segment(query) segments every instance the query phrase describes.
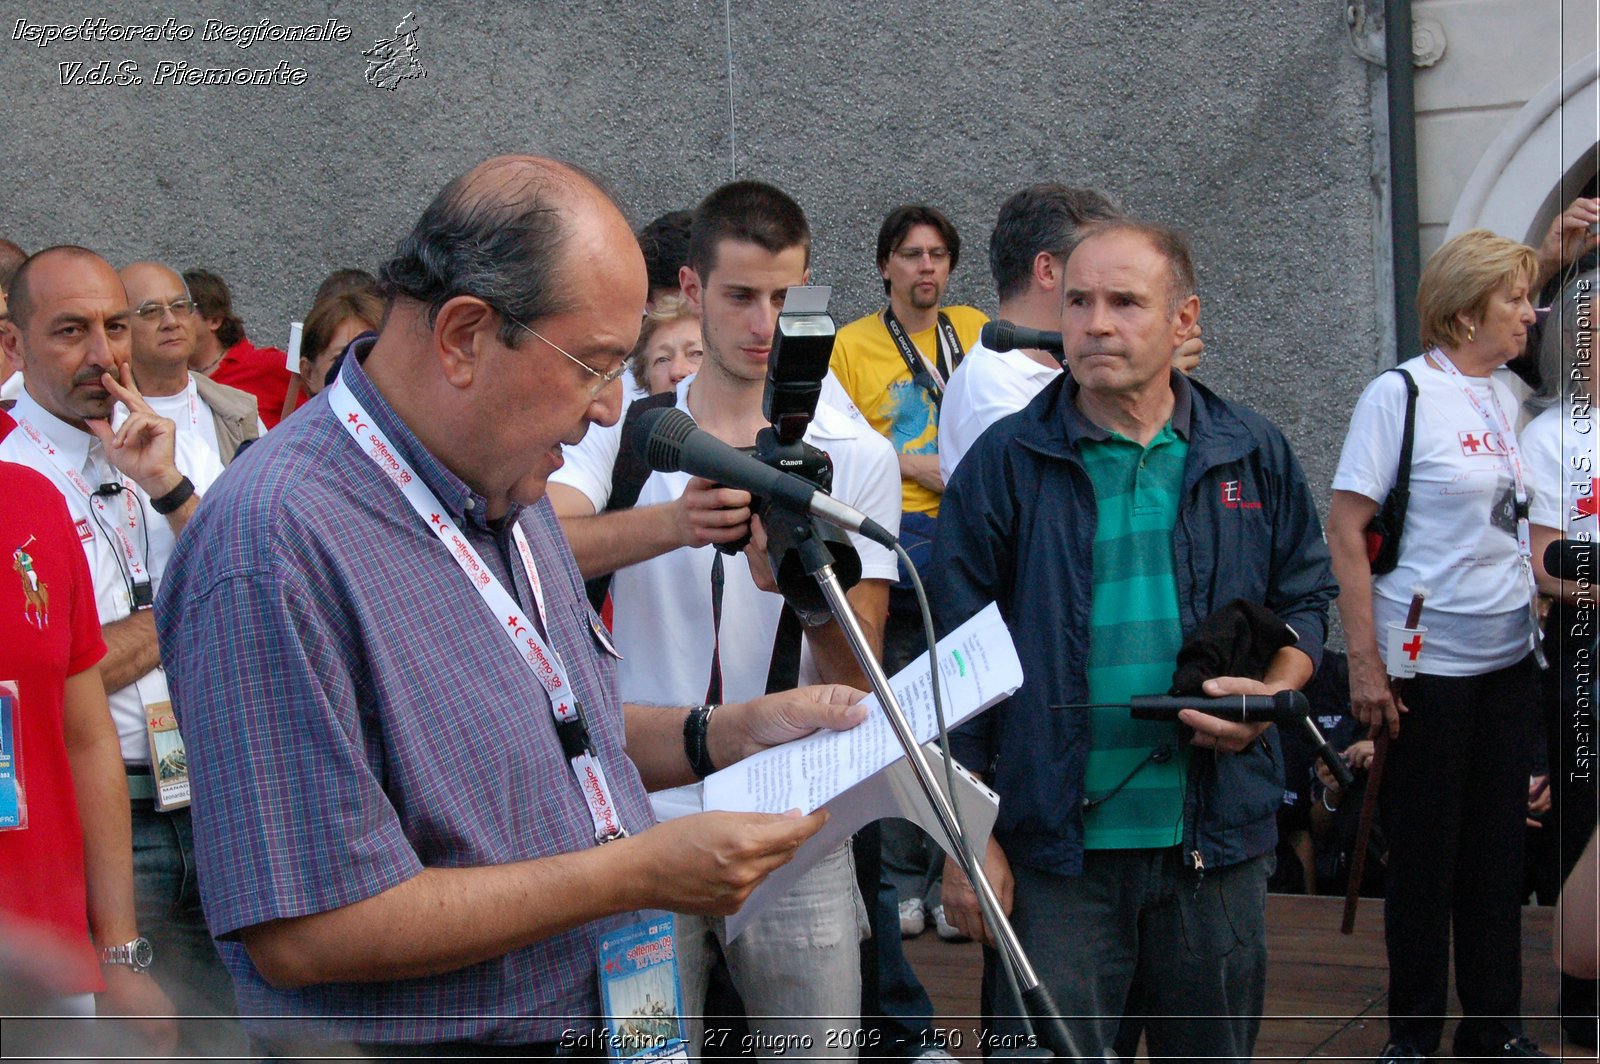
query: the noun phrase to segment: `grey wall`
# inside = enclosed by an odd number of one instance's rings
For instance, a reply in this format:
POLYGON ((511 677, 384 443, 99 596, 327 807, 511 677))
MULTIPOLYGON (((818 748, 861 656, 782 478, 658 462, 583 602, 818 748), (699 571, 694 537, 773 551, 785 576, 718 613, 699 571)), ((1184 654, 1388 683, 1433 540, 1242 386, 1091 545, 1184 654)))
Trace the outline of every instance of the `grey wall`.
POLYGON ((1276 418, 1294 440, 1320 493, 1325 493, 1353 397, 1378 364, 1366 72, 1347 44, 1340 0, 953 3, 803 5, 733 0, 730 26, 722 0, 556 3, 498 6, 406 0, 315 8, 171 1, 115 4, 117 22, 193 24, 191 42, 33 44, 13 39, 17 19, 64 20, 60 5, 24 0, 0 24, 0 129, 7 161, 0 187, 0 233, 32 250, 53 242, 85 242, 118 264, 138 257, 215 269, 229 279, 254 340, 281 344, 324 272, 341 265, 376 266, 442 183, 487 155, 511 150, 555 153, 605 175, 636 222, 694 201, 733 173, 775 181, 808 208, 816 233, 815 280, 836 285, 835 314, 842 322, 876 307, 881 291, 872 263, 876 225, 890 206, 921 199, 946 209, 967 241, 950 299, 995 309, 983 253, 998 204, 1016 187, 1041 178, 1097 186, 1135 212, 1184 226, 1195 238, 1208 350, 1202 377, 1276 418), (362 50, 389 32, 415 1, 425 77, 388 92, 365 84, 362 50), (354 31, 348 43, 258 43, 247 49, 199 40, 206 18, 253 25, 265 15, 282 24, 337 17, 354 31), (305 67, 303 86, 156 86, 152 81, 160 60, 211 66, 305 67), (142 86, 60 86, 58 63, 136 62, 142 86), (733 146, 727 76, 732 43, 733 146))

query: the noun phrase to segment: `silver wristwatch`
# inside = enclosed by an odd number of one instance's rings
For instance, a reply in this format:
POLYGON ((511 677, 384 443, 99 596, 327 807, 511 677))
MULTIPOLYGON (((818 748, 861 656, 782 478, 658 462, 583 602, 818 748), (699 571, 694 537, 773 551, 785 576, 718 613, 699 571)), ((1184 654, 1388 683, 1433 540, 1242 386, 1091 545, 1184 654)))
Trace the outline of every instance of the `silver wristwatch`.
POLYGON ((138 937, 127 943, 116 946, 102 947, 99 951, 99 960, 102 965, 118 965, 127 966, 137 973, 147 972, 152 964, 153 956, 153 949, 149 940, 143 937, 138 937))

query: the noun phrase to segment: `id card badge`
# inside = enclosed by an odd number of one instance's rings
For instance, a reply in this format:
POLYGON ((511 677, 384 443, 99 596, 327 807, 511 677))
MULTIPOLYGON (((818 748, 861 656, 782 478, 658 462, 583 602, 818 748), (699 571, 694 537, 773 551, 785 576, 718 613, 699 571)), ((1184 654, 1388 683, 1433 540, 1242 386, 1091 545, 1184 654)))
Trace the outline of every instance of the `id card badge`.
POLYGON ((26 794, 24 790, 19 736, 20 728, 20 700, 17 683, 13 681, 0 681, 0 831, 25 829, 28 823, 26 794))
POLYGON ((666 913, 640 913, 634 921, 608 934, 601 940, 599 954, 601 1000, 605 1021, 609 1059, 620 1061, 689 1061, 677 964, 673 915, 666 913))
POLYGON ((150 761, 155 787, 155 808, 159 811, 172 811, 186 807, 190 802, 190 789, 184 745, 169 700, 146 705, 145 709, 150 761))
POLYGON ((158 811, 171 812, 190 805, 190 789, 185 748, 169 698, 163 672, 158 668, 139 680, 138 687, 144 706, 148 750, 155 792, 155 807, 158 811))

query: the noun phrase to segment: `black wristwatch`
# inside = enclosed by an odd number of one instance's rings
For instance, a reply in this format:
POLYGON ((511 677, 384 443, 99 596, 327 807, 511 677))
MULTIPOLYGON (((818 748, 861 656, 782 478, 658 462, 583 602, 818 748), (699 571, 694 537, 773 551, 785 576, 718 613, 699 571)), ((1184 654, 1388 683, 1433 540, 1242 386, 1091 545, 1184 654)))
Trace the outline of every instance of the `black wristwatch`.
POLYGON ((148 971, 153 961, 153 949, 149 940, 141 936, 121 945, 104 947, 99 950, 99 960, 102 965, 111 966, 115 965, 130 967, 135 973, 144 973, 148 971))
POLYGON ((157 498, 151 498, 151 507, 158 514, 164 516, 169 515, 177 510, 195 494, 195 486, 187 476, 181 476, 177 485, 167 493, 157 498))

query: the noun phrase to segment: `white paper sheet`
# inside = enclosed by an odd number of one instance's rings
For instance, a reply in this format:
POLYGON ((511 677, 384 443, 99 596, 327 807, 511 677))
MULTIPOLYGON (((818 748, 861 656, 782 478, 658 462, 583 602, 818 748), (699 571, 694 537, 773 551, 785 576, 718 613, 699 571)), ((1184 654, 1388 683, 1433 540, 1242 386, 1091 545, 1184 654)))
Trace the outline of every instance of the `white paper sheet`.
MULTIPOLYGON (((820 860, 865 825, 884 816, 902 816, 918 823, 948 850, 943 833, 875 696, 867 697, 868 719, 848 732, 823 732, 761 753, 711 775, 700 785, 652 794, 658 818, 665 819, 703 810, 769 812, 826 807, 831 815, 827 825, 751 895, 739 912, 727 920, 727 934, 734 939, 770 903, 820 860)), ((996 606, 992 604, 940 641, 938 654, 947 726, 954 726, 1013 693, 1022 683, 1020 661, 996 606)), ((932 741, 938 734, 926 655, 889 681, 927 755, 939 785, 944 787, 943 761, 932 741)), ((998 797, 958 765, 956 803, 972 846, 982 855, 997 813, 998 797)))
MULTIPOLYGON (((868 695, 868 717, 862 725, 845 732, 823 732, 760 752, 704 780, 704 809, 779 813, 796 808, 808 814, 904 756, 891 726, 876 697, 868 695)), ((952 727, 1010 695, 1022 684, 1022 671, 1012 640, 993 603, 940 641, 938 654, 947 725, 952 727)), ((932 702, 931 681, 925 654, 892 678, 890 684, 920 744, 935 739, 938 730, 932 702)))

